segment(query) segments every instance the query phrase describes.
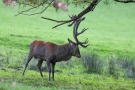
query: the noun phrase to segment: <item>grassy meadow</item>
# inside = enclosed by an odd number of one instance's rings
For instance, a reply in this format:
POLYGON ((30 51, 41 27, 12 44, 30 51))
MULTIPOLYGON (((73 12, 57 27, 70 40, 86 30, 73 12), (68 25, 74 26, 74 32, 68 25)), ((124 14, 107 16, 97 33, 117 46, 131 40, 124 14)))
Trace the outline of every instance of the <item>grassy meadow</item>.
MULTIPOLYGON (((67 14, 60 10, 56 13, 54 8, 50 7, 43 14, 31 16, 20 15, 13 17, 20 11, 25 10, 30 7, 22 7, 17 10, 13 10, 12 6, 5 7, 1 1, 0 3, 0 9, 1 13, 0 18, 0 90, 66 90, 64 89, 87 90, 131 90, 135 89, 134 81, 135 77, 135 30, 134 32, 135 26, 135 13, 134 9, 135 7, 134 3, 128 4, 116 3, 112 2, 110 5, 106 5, 102 2, 99 3, 93 12, 91 12, 84 16, 87 18, 80 24, 79 31, 83 29, 84 27, 89 29, 78 37, 80 41, 84 41, 87 37, 88 38, 90 46, 86 48, 79 47, 82 55, 82 58, 79 59, 74 57, 70 60, 66 62, 61 62, 56 64, 55 73, 55 81, 48 81, 48 72, 44 70, 43 72, 44 78, 40 77, 39 71, 36 66, 38 60, 32 59, 26 71, 25 76, 22 76, 23 69, 26 61, 29 50, 29 44, 34 40, 42 40, 52 42, 59 44, 64 44, 68 42, 67 37, 74 41, 72 33, 73 27, 74 26, 68 27, 68 25, 63 25, 54 29, 51 28, 59 23, 54 22, 45 20, 40 17, 46 17, 55 19, 60 20, 68 20, 69 18, 67 14)), ((78 14, 82 9, 73 5, 69 5, 69 13, 70 15, 74 14, 78 14)), ((27 13, 39 12, 41 8, 37 9, 27 13)), ((45 61, 42 66, 46 70, 45 61)))

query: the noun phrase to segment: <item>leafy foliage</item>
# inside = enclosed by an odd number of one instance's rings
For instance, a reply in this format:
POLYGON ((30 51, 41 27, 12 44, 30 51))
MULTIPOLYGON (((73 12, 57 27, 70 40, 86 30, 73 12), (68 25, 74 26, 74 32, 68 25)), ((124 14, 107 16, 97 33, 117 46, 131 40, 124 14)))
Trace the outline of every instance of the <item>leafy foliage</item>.
MULTIPOLYGON (((43 6, 41 5, 45 5, 51 2, 53 0, 18 0, 16 1, 20 4, 31 5, 35 6, 39 5, 43 6)), ((70 4, 74 4, 76 6, 80 6, 85 7, 83 6, 88 5, 93 1, 91 0, 71 0, 73 1, 69 0, 59 0, 57 1, 62 1, 67 3, 69 5, 70 4)))

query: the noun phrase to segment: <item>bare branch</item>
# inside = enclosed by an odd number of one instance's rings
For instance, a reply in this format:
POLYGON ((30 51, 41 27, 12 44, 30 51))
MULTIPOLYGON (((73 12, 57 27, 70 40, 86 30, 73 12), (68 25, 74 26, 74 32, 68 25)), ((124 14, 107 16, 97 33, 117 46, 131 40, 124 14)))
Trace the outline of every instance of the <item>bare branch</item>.
POLYGON ((113 1, 124 3, 135 3, 135 0, 115 0, 113 1))
POLYGON ((85 30, 85 27, 82 31, 77 34, 77 36, 86 31, 87 30, 89 29, 87 27, 85 30))
POLYGON ((87 46, 89 46, 90 44, 87 44, 88 43, 88 38, 84 42, 79 42, 79 45, 81 45, 82 47, 86 48, 87 46), (85 44, 85 45, 84 44, 85 44), (87 44, 87 45, 86 45, 87 44))
MULTIPOLYGON (((91 11, 93 11, 96 6, 100 1, 101 0, 93 0, 93 2, 85 9, 76 16, 75 16, 69 20, 61 21, 56 20, 48 18, 42 17, 41 18, 52 21, 59 23, 61 23, 53 27, 54 28, 58 27, 59 26, 64 24, 69 23, 71 22, 72 23, 67 26, 72 26, 74 22, 75 21, 86 14, 91 11)), ((70 17, 70 16, 69 15, 69 17, 70 17)))
POLYGON ((60 20, 62 21, 52 19, 50 18, 41 17, 41 18, 52 21, 59 23, 60 22, 66 22, 64 21, 60 20))
POLYGON ((38 6, 35 6, 31 8, 24 11, 18 12, 18 14, 14 16, 17 16, 21 14, 25 15, 29 15, 29 16, 38 14, 42 14, 51 4, 53 1, 53 0, 44 8, 44 9, 39 12, 31 14, 27 14, 23 12, 28 12, 29 11, 37 8, 44 4, 45 4, 45 0, 42 4, 41 2, 38 6))

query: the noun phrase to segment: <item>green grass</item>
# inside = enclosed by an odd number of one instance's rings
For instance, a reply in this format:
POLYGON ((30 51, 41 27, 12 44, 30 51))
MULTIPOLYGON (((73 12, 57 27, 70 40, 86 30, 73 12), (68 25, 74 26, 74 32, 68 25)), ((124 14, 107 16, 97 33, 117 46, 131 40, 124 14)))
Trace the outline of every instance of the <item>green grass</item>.
MULTIPOLYGON (((85 27, 90 29, 86 31, 86 32, 79 36, 79 39, 83 41, 88 37, 90 45, 87 50, 80 47, 80 48, 82 52, 86 52, 90 50, 93 50, 100 55, 103 56, 111 54, 122 55, 120 54, 134 57, 135 42, 134 27, 135 29, 134 22, 134 18, 135 12, 133 11, 134 5, 132 4, 125 4, 115 3, 117 4, 112 3, 111 5, 107 6, 100 2, 98 6, 95 8, 94 12, 90 12, 90 13, 86 15, 86 20, 82 22, 80 26, 82 28, 78 29, 80 30, 85 27)), ((57 14, 53 8, 49 8, 44 14, 33 16, 28 16, 20 15, 16 17, 13 16, 18 13, 15 11, 10 7, 5 7, 1 3, 1 13, 2 11, 0 18, 1 19, 0 24, 1 22, 0 29, 0 35, 1 33, 0 40, 0 47, 5 46, 7 46, 3 48, 9 48, 15 52, 18 53, 18 52, 22 52, 27 53, 28 51, 29 45, 33 40, 37 39, 41 40, 54 42, 58 44, 62 44, 67 43, 67 38, 71 38, 73 41, 72 31, 72 27, 69 27, 66 25, 61 26, 55 29, 52 29, 53 25, 54 26, 58 24, 56 23, 39 18, 42 16, 48 17, 59 20, 65 20, 69 19, 68 15, 60 11, 57 14), (57 37, 60 36, 62 37, 57 37)), ((69 7, 69 12, 71 16, 74 13, 78 13, 83 9, 78 8, 74 10, 71 9, 75 7, 74 6, 70 6, 72 7, 69 7)))
MULTIPOLYGON (((36 71, 31 71, 27 72, 27 73, 24 77, 20 77, 20 76, 22 73, 22 71, 20 71, 8 69, 5 68, 5 70, 0 70, 1 73, 0 78, 2 77, 1 81, 2 86, 0 87, 5 88, 9 88, 5 86, 7 85, 7 83, 13 88, 17 88, 17 90, 21 90, 23 87, 28 88, 40 88, 42 90, 42 88, 46 88, 54 90, 57 89, 59 90, 68 89, 83 90, 92 89, 96 90, 94 89, 106 90, 111 89, 120 90, 118 89, 130 90, 135 89, 134 82, 135 84, 134 80, 128 79, 118 78, 120 79, 115 79, 112 77, 107 77, 102 75, 90 74, 79 74, 79 73, 75 75, 70 74, 68 75, 65 73, 56 73, 55 76, 55 82, 51 81, 48 81, 47 74, 49 73, 44 73, 43 72, 44 76, 42 79, 39 74, 40 73, 34 72, 36 71), (13 86, 13 84, 18 84, 15 86, 13 86), (2 83, 3 81, 4 83, 3 85, 2 83), (25 84, 26 86, 23 85, 25 84), (19 84, 20 83, 22 84, 19 84), (18 89, 19 88, 21 89, 18 89)), ((27 88, 26 90, 28 90, 27 88)))
POLYGON ((17 82, 6 83, 4 82, 0 82, 0 86, 1 84, 0 89, 1 90, 57 90, 57 88, 52 88, 40 86, 39 86, 25 85, 17 83, 17 82))
MULTIPOLYGON (((84 69, 77 60, 79 61, 80 59, 73 58, 71 61, 58 63, 56 66, 56 70, 60 70, 62 72, 56 72, 55 75, 56 82, 48 82, 48 72, 43 72, 44 76, 42 79, 38 71, 27 70, 24 77, 20 76, 22 75, 23 68, 29 49, 29 44, 34 40, 41 40, 53 42, 59 44, 63 44, 68 43, 67 38, 74 40, 72 34, 72 27, 68 27, 67 24, 54 29, 51 28, 57 24, 57 23, 41 19, 42 16, 51 18, 59 20, 65 20, 69 19, 68 15, 60 11, 57 14, 54 9, 55 8, 50 8, 44 13, 40 15, 32 16, 28 16, 20 15, 16 17, 13 16, 18 13, 10 7, 5 7, 0 1, 0 9, 1 13, 0 18, 0 64, 1 67, 0 70, 0 89, 7 90, 10 88, 10 90, 22 90, 22 88, 27 88, 24 90, 42 90, 49 89, 53 90, 58 89, 81 89, 85 90, 90 89, 98 89, 103 90, 114 89, 121 90, 119 89, 130 90, 135 89, 134 80, 127 78, 119 77, 117 79, 109 75, 87 74, 84 69), (13 66, 19 67, 19 70, 15 69, 8 69, 12 67, 10 66, 15 67, 13 66), (69 66, 66 64, 70 64, 69 66), (16 84, 16 86, 13 85, 16 84)), ((135 15, 135 10, 134 12, 135 4, 129 4, 113 3, 107 6, 100 2, 98 6, 95 8, 94 12, 90 12, 89 14, 85 15, 86 18, 80 25, 79 31, 84 28, 90 28, 86 32, 79 36, 79 40, 83 41, 88 37, 90 45, 87 49, 80 47, 81 54, 92 51, 97 54, 101 57, 111 56, 112 55, 121 56, 135 57, 135 33, 134 31, 135 27, 134 23, 135 15)), ((70 15, 74 14, 78 14, 82 9, 78 8, 75 8, 72 4, 69 8, 69 13, 70 15)), ((19 9, 19 11, 26 9, 27 7, 19 9)), ((35 67, 37 63, 35 60, 35 67)), ((30 64, 34 64, 32 61, 30 64)))

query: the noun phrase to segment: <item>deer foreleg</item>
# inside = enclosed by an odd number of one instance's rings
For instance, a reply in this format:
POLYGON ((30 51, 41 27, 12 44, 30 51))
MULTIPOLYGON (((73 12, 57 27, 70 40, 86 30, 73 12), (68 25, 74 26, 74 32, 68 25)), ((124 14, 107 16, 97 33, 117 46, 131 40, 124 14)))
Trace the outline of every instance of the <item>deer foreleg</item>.
POLYGON ((43 77, 43 75, 41 70, 41 66, 43 62, 42 58, 41 60, 39 60, 37 65, 40 72, 41 77, 43 77))
POLYGON ((49 81, 50 81, 51 69, 50 65, 50 61, 46 60, 48 61, 46 61, 47 63, 49 75, 49 81))
POLYGON ((54 72, 55 64, 57 63, 53 62, 55 63, 52 63, 52 78, 54 82, 54 72))
POLYGON ((56 12, 58 12, 58 8, 56 8, 56 12))

